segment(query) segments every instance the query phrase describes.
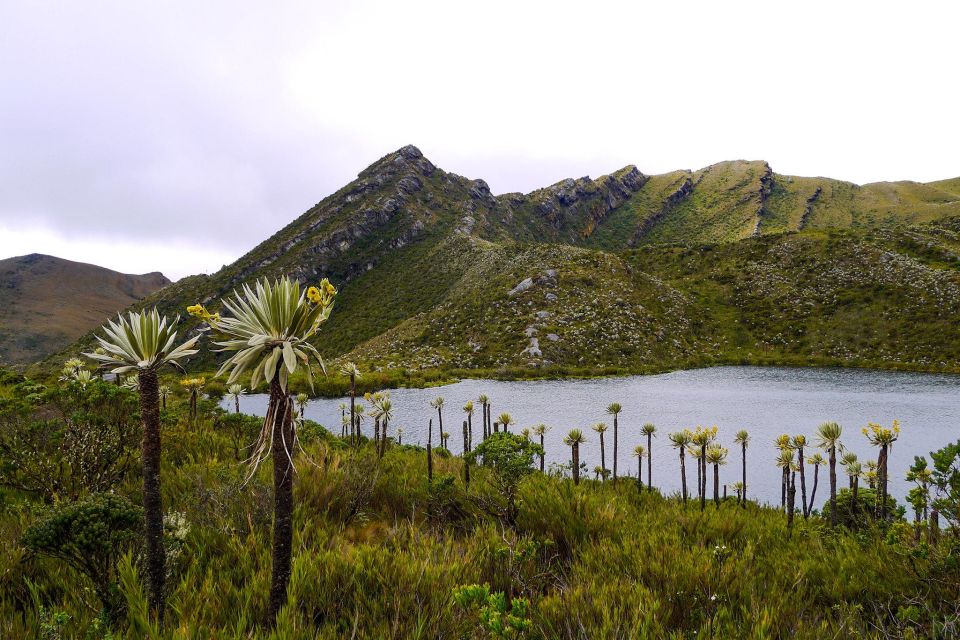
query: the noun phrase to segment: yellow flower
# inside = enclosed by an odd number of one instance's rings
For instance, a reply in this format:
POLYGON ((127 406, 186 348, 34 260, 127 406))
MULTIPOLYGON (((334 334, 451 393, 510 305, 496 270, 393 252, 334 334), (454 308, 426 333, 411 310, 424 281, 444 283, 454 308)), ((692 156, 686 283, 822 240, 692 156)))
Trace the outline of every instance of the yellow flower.
POLYGON ((321 281, 321 289, 325 295, 331 298, 337 294, 336 288, 326 278, 321 281))
POLYGON ((319 287, 313 286, 308 288, 306 294, 307 299, 314 304, 326 307, 332 304, 333 298, 337 292, 336 288, 325 278, 319 283, 319 287))
POLYGON ((209 313, 201 304, 197 304, 187 307, 187 312, 191 315, 209 323, 213 324, 219 321, 220 317, 218 313, 214 314, 209 313))

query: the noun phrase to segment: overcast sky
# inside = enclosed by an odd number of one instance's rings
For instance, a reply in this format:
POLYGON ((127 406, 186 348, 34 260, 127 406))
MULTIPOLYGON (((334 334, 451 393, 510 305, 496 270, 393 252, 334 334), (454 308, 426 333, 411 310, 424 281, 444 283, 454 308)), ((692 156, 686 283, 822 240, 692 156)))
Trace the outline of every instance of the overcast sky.
POLYGON ((959 3, 829 2, 558 2, 366 2, 61 2, 0 0, 0 258, 39 251, 131 272, 162 271, 171 278, 219 269, 346 182, 377 158, 407 143, 416 144, 436 165, 469 177, 487 179, 494 192, 528 191, 569 176, 600 175, 630 163, 651 174, 739 158, 768 160, 779 173, 828 176, 860 182, 901 179, 927 181, 960 175, 959 3))

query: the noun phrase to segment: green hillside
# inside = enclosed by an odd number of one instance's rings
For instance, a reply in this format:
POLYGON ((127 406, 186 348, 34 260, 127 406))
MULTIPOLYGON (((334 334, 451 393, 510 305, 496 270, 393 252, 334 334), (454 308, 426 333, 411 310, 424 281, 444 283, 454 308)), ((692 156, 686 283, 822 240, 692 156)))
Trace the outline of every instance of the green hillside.
MULTIPOLYGON (((859 185, 827 179, 777 175, 766 162, 727 161, 697 171, 648 176, 630 166, 597 179, 570 179, 528 194, 493 195, 485 182, 444 172, 410 145, 385 156, 233 264, 212 275, 187 278, 161 290, 143 302, 175 315, 197 301, 217 309, 217 300, 244 282, 287 274, 308 282, 327 276, 340 288, 337 306, 318 346, 329 357, 349 357, 378 368, 555 369, 609 369, 639 371, 724 362, 819 363, 950 370, 960 369, 960 337, 953 323, 960 301, 958 221, 960 217, 960 179, 925 184, 905 182, 859 185)), ((214 363, 199 359, 192 366, 205 369, 214 363)))

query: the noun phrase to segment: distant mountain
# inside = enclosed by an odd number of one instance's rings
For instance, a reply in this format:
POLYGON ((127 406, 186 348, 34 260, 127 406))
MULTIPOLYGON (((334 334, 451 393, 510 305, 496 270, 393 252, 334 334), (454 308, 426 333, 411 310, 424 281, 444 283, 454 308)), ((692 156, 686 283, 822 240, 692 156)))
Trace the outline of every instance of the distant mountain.
MULTIPOLYGON (((492 195, 487 184, 438 169, 412 145, 379 159, 346 186, 320 202, 237 261, 214 274, 188 277, 152 295, 145 302, 177 315, 193 302, 213 303, 245 281, 288 274, 307 283, 327 275, 342 291, 318 345, 329 357, 348 356, 372 367, 400 368, 609 367, 638 370, 732 361, 854 364, 951 370, 960 367, 960 340, 955 319, 960 308, 960 179, 924 184, 905 182, 859 185, 828 179, 777 175, 766 162, 728 161, 699 170, 649 176, 631 166, 599 178, 570 179, 527 194, 492 195)), ((210 367, 212 356, 205 352, 193 367, 210 367)))
POLYGON ((62 349, 101 324, 104 320, 170 283, 160 272, 138 275, 123 274, 104 268, 45 255, 33 254, 0 260, 0 364, 23 364, 33 362, 62 349))

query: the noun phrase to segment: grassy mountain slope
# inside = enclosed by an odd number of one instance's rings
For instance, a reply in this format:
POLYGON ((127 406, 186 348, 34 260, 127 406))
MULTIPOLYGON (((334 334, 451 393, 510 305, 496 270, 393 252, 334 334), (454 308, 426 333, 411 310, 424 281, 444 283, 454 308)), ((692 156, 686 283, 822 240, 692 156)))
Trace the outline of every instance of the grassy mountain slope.
POLYGON ((872 233, 822 230, 750 238, 736 243, 697 246, 665 245, 636 249, 618 255, 558 245, 521 245, 487 249, 441 304, 361 346, 352 357, 386 366, 487 368, 561 365, 622 368, 630 370, 735 361, 814 362, 930 369, 955 368, 960 361, 960 334, 954 324, 960 308, 960 265, 954 252, 934 241, 942 227, 872 233), (530 288, 512 295, 509 291, 529 277, 530 288))
MULTIPOLYGON (((959 340, 950 320, 958 305, 957 222, 960 218, 960 179, 927 184, 900 182, 859 186, 831 179, 779 176, 766 162, 728 161, 699 170, 648 176, 631 166, 597 179, 569 179, 528 194, 493 195, 484 181, 468 179, 437 168, 414 147, 405 147, 378 160, 347 186, 320 202, 243 257, 214 275, 186 278, 143 301, 177 314, 196 301, 212 304, 244 282, 286 274, 311 282, 327 275, 342 291, 319 346, 328 357, 349 356, 370 366, 422 368, 605 367, 640 370, 729 361, 784 361, 957 369, 959 340)), ((195 367, 213 365, 207 352, 195 367)))
POLYGON ((123 274, 100 267, 39 254, 24 256, 0 260, 0 362, 12 364, 33 362, 70 344, 85 333, 98 326, 112 315, 170 283, 160 272, 138 275, 123 274))

